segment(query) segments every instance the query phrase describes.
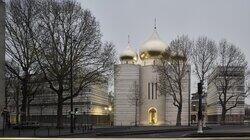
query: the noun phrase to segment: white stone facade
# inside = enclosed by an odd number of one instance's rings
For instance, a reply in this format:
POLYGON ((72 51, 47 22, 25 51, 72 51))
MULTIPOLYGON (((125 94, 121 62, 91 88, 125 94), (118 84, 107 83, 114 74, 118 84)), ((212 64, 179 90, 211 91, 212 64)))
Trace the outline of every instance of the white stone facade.
POLYGON ((132 125, 136 120, 134 119, 136 119, 135 115, 136 109, 135 105, 131 104, 130 100, 129 102, 129 97, 133 96, 134 93, 132 89, 133 85, 135 82, 136 80, 139 84, 140 76, 140 67, 139 65, 127 64, 122 64, 120 65, 116 65, 115 70, 116 74, 115 75, 114 88, 115 86, 114 93, 115 91, 114 100, 114 125, 132 125))
MULTIPOLYGON (((139 125, 151 125, 149 122, 149 110, 153 108, 156 110, 157 114, 156 118, 157 120, 154 125, 176 125, 177 109, 173 104, 173 98, 169 95, 165 96, 160 94, 157 88, 157 74, 154 69, 152 65, 143 66, 131 64, 119 64, 115 66, 116 71, 115 78, 114 90, 115 94, 114 101, 114 125, 119 126, 121 125, 126 126, 130 126, 135 124, 135 119, 136 119, 135 115, 137 115, 137 121, 139 125), (140 99, 143 103, 138 104, 139 111, 136 112, 136 106, 131 103, 131 99, 128 97, 134 96, 135 92, 133 89, 133 85, 135 81, 138 82, 139 88, 140 99)), ((190 80, 187 72, 187 75, 183 82, 184 87, 183 94, 183 99, 182 118, 181 116, 182 121, 182 125, 188 125, 188 121, 189 109, 188 111, 189 83, 190 80)))
MULTIPOLYGON (((132 126, 136 124, 143 126, 149 126, 176 125, 177 113, 177 108, 173 104, 173 100, 172 96, 160 94, 158 87, 158 82, 159 77, 154 66, 158 64, 159 56, 167 49, 167 45, 162 41, 160 39, 155 26, 155 29, 152 35, 140 48, 140 53, 138 57, 136 52, 133 52, 129 43, 127 49, 122 52, 120 56, 121 63, 116 65, 115 66, 114 89, 114 126, 132 126), (139 92, 139 102, 135 103, 138 100, 131 100, 130 96, 133 97, 139 92), (138 91, 133 89, 135 84, 137 82, 138 91)), ((187 74, 183 80, 182 95, 183 103, 182 101, 181 125, 188 125, 190 112, 189 102, 190 92, 190 67, 188 67, 187 74)))
POLYGON ((157 114, 156 120, 156 125, 164 125, 165 123, 166 99, 165 95, 160 95, 159 91, 158 91, 156 86, 158 77, 157 72, 156 74, 155 70, 152 65, 148 65, 146 66, 142 66, 141 69, 141 76, 140 83, 141 93, 143 100, 143 102, 140 107, 140 124, 143 125, 148 125, 149 119, 148 114, 149 116, 149 111, 152 107, 153 108, 156 110, 157 114))

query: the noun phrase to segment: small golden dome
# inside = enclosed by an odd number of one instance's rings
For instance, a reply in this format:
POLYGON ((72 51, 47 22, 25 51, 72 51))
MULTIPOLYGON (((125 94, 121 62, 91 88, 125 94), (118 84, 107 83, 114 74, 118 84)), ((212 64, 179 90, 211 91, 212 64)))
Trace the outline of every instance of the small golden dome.
POLYGON ((123 61, 135 61, 136 63, 137 59, 137 53, 134 51, 129 47, 127 48, 123 51, 121 52, 120 56, 120 60, 123 61))
POLYGON ((128 35, 128 44, 127 48, 123 51, 121 52, 120 57, 119 56, 121 62, 123 63, 123 62, 127 63, 131 63, 133 64, 137 62, 138 58, 138 57, 137 53, 133 50, 132 49, 130 45, 130 39, 128 35))

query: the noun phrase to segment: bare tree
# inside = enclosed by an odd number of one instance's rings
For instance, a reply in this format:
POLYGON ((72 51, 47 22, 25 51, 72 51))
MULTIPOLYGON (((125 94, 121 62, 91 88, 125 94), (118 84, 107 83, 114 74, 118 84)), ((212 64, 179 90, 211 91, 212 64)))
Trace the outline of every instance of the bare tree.
POLYGON ((247 66, 247 62, 245 59, 245 55, 241 52, 239 48, 232 44, 227 42, 226 40, 221 40, 219 44, 219 52, 218 63, 217 67, 212 75, 211 79, 212 83, 216 87, 219 100, 219 104, 221 105, 221 124, 225 124, 226 115, 228 111, 234 108, 238 105, 240 101, 244 102, 244 98, 249 89, 245 90, 245 79, 247 66))
POLYGON ((189 51, 192 46, 193 43, 189 39, 187 36, 178 36, 175 40, 171 41, 170 45, 169 50, 166 50, 165 55, 161 58, 160 63, 160 65, 156 65, 155 67, 159 74, 159 87, 160 93, 165 95, 167 96, 171 96, 173 100, 173 105, 177 108, 178 112, 177 113, 176 126, 180 126, 181 124, 181 117, 183 102, 183 83, 185 79, 188 74, 188 69, 189 67, 188 62, 190 51, 189 51))
POLYGON ((199 37, 196 42, 192 50, 192 56, 191 58, 194 65, 194 72, 197 76, 201 83, 202 83, 206 82, 207 78, 207 77, 213 70, 217 56, 218 55, 217 52, 216 43, 212 40, 206 37, 199 37))
POLYGON ((15 65, 20 68, 16 69, 10 63, 6 63, 7 69, 12 73, 20 80, 21 86, 22 101, 21 112, 21 116, 22 121, 26 121, 26 114, 27 102, 29 91, 29 86, 32 78, 36 73, 38 69, 38 66, 35 60, 35 56, 34 49, 35 47, 33 43, 34 33, 38 31, 37 27, 35 23, 37 21, 39 10, 36 6, 36 0, 11 0, 7 3, 6 18, 6 53, 7 59, 12 60, 15 65))
MULTIPOLYGON (((201 82, 201 90, 204 91, 203 88, 204 88, 203 86, 207 81, 208 76, 213 70, 217 56, 217 49, 215 41, 212 40, 206 37, 199 37, 196 41, 194 47, 193 46, 191 58, 194 65, 194 72, 197 77, 198 77, 199 81, 200 84, 201 82)), ((198 122, 198 131, 201 131, 202 129, 202 119, 199 119, 198 122)))
POLYGON ((63 127, 62 112, 63 103, 71 98, 69 90, 70 90, 71 78, 73 81, 73 97, 76 97, 83 89, 91 84, 106 82, 109 75, 112 70, 114 62, 114 45, 110 43, 101 44, 101 36, 98 22, 96 20, 89 10, 82 9, 79 3, 72 1, 66 1, 48 0, 42 2, 41 6, 43 10, 40 16, 39 26, 40 34, 41 34, 37 41, 40 45, 36 52, 38 61, 41 69, 43 72, 44 76, 48 83, 50 88, 57 94, 57 127, 63 127), (71 75, 71 71, 73 71, 72 78, 71 75))
POLYGON ((134 81, 132 86, 131 89, 132 94, 128 96, 129 101, 131 105, 135 106, 135 126, 138 126, 138 114, 140 105, 143 104, 144 99, 142 97, 140 93, 139 86, 139 84, 135 81, 134 81))

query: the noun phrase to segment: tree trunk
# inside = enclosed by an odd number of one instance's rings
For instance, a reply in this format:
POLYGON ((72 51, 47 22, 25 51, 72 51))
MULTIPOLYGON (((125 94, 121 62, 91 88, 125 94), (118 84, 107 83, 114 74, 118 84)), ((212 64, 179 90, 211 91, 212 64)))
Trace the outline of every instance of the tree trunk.
POLYGON ((28 92, 27 88, 28 89, 27 85, 27 81, 25 80, 23 80, 22 83, 22 97, 23 95, 22 99, 21 112, 21 122, 26 122, 26 115, 27 101, 27 90, 28 92))
POLYGON ((178 110, 176 122, 176 126, 181 126, 181 116, 182 110, 182 106, 181 104, 178 108, 178 110))
POLYGON ((18 125, 19 121, 19 87, 16 92, 16 122, 18 125))
POLYGON ((137 126, 137 114, 138 104, 138 100, 136 100, 135 111, 135 126, 137 126))
POLYGON ((27 109, 27 120, 30 121, 30 99, 28 97, 27 102, 28 100, 27 109))
POLYGON ((58 93, 58 97, 57 110, 57 128, 62 128, 63 126, 63 116, 62 112, 63 106, 62 97, 62 93, 58 93))
POLYGON ((224 125, 225 124, 226 112, 226 108, 224 107, 222 107, 222 111, 220 123, 222 124, 220 125, 224 125))

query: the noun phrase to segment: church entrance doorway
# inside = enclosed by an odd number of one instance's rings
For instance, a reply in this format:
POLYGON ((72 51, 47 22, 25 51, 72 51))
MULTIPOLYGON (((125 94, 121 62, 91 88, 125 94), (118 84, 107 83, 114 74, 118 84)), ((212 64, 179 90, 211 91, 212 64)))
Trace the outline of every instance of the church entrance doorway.
POLYGON ((157 123, 157 112, 155 108, 150 108, 148 112, 149 124, 153 124, 152 125, 157 123))

